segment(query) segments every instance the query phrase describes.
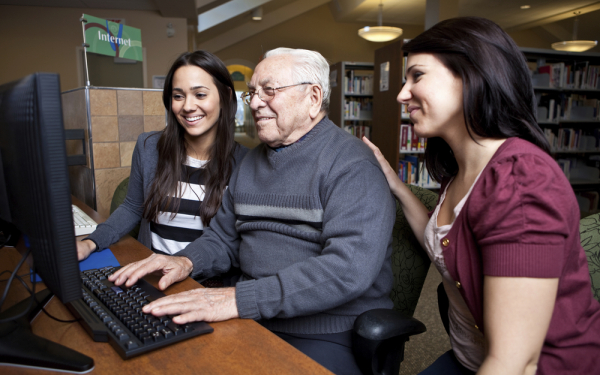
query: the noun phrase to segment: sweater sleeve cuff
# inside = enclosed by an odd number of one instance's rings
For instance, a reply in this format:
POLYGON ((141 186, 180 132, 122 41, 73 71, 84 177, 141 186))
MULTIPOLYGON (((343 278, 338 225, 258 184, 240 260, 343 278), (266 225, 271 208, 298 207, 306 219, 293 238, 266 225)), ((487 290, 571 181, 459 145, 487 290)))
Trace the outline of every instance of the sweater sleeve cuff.
POLYGON ((94 244, 96 248, 95 247, 94 252, 96 252, 102 250, 99 246, 97 241, 94 239, 88 236, 88 237, 82 239, 81 241, 88 240, 92 241, 94 244))
POLYGON ((92 241, 94 244, 96 248, 92 251, 94 252, 97 252, 104 249, 100 249, 100 247, 98 245, 97 241, 89 237, 85 237, 87 238, 84 238, 80 241, 88 240, 92 241))
POLYGON ((562 261, 564 248, 564 244, 529 244, 516 243, 512 244, 498 244, 486 246, 482 249, 483 273, 488 276, 511 277, 555 278, 561 275, 562 268, 564 263, 562 261))
POLYGON ((250 280, 246 281, 243 281, 236 284, 236 302, 238 310, 239 316, 241 318, 257 320, 261 318, 256 302, 255 289, 255 280, 250 280))
POLYGON ((175 256, 183 256, 188 258, 192 262, 193 266, 192 273, 191 271, 190 277, 195 277, 203 275, 202 265, 207 264, 203 259, 203 255, 201 251, 196 251, 188 248, 184 248, 184 249, 176 253, 175 256))

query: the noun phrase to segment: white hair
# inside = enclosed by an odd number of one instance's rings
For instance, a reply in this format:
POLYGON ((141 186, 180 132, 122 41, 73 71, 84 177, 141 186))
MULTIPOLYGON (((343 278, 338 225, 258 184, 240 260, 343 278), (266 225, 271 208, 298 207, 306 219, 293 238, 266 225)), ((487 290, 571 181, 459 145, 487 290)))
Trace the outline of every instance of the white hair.
POLYGON ((320 85, 323 92, 321 110, 327 112, 330 100, 329 71, 329 63, 319 52, 303 49, 294 49, 281 47, 266 52, 264 58, 283 55, 290 55, 294 60, 296 66, 292 70, 292 77, 295 83, 307 82, 320 85))

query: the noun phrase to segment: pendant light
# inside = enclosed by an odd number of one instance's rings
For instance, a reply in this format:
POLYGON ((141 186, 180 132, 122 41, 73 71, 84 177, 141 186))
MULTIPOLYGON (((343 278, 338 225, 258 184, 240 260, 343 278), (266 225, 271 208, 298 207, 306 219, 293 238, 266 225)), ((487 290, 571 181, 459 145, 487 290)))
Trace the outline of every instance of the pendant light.
POLYGON ((572 52, 583 52, 589 50, 597 45, 597 41, 585 40, 577 40, 578 16, 581 12, 574 12, 575 16, 573 30, 573 40, 569 41, 564 41, 553 43, 551 46, 554 50, 572 52))
POLYGON ((395 27, 382 26, 383 9, 383 5, 381 0, 379 5, 378 22, 378 26, 367 26, 363 28, 358 30, 358 35, 367 40, 373 42, 384 42, 392 40, 397 38, 402 35, 403 31, 401 28, 395 27))

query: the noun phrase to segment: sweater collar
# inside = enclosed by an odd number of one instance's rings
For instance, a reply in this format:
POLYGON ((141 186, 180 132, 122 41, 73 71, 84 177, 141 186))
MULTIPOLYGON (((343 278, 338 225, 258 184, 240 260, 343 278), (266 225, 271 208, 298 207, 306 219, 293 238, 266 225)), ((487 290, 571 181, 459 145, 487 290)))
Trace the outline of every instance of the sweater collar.
POLYGON ((307 137, 313 130, 316 126, 315 126, 299 139, 295 142, 288 145, 284 145, 277 147, 271 147, 267 145, 270 149, 276 152, 278 152, 297 143, 299 143, 306 139, 307 137))

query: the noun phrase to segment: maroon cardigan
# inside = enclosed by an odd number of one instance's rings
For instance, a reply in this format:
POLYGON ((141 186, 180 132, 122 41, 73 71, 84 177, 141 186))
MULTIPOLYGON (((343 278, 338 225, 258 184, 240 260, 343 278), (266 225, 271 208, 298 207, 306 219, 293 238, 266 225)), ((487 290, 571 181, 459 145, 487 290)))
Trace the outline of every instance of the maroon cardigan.
MULTIPOLYGON (((600 373, 600 303, 593 298, 586 256, 580 243, 579 230, 580 213, 572 188, 554 159, 533 144, 518 138, 509 138, 497 151, 483 171, 447 236, 441 240, 445 262, 449 271, 474 318, 479 329, 483 331, 483 276, 559 278, 558 292, 553 314, 538 364, 538 374, 583 374, 600 373)), ((443 191, 448 181, 442 184, 443 191)))

